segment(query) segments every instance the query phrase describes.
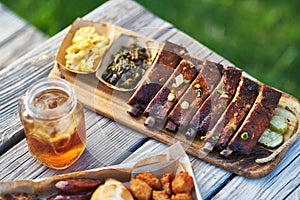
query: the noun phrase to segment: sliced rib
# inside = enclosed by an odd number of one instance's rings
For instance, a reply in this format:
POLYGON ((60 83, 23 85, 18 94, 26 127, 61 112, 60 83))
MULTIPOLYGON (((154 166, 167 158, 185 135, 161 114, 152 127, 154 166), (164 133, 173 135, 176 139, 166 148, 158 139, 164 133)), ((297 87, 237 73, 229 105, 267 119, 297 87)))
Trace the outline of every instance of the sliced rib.
MULTIPOLYGON (((245 119, 243 123, 239 128, 230 141, 227 149, 221 152, 221 155, 227 156, 233 151, 236 153, 249 155, 257 143, 260 137, 265 130, 269 124, 280 99, 282 93, 268 86, 263 85, 261 90, 254 104, 249 113, 245 119), (241 135, 247 133, 249 139, 242 139, 241 135)), ((219 141, 222 145, 223 148, 229 139, 228 137, 221 137, 219 141)))
POLYGON ((208 97, 220 80, 223 72, 223 66, 212 62, 206 62, 202 67, 199 73, 182 97, 168 116, 168 121, 166 125, 166 129, 174 133, 180 125, 182 128, 186 127, 191 119, 195 113, 199 108, 207 97, 208 97), (186 108, 185 105, 189 105, 186 108))
MULTIPOLYGON (((196 65, 189 60, 183 59, 165 84, 155 96, 148 105, 144 112, 144 114, 147 118, 145 122, 145 126, 153 127, 156 122, 160 123, 160 124, 164 122, 169 112, 178 101, 182 95, 186 90, 197 75, 202 65, 196 65)), ((202 63, 201 61, 198 63, 202 63)))
POLYGON ((143 111, 151 100, 156 94, 168 79, 182 59, 183 56, 187 53, 186 49, 180 46, 167 41, 164 42, 161 50, 158 55, 145 80, 134 93, 129 100, 128 103, 131 107, 127 112, 131 115, 135 117, 142 111, 143 111))
POLYGON ((205 135, 209 129, 214 126, 224 111, 234 95, 239 82, 241 77, 242 71, 236 68, 228 67, 224 71, 223 77, 217 86, 209 97, 205 101, 197 111, 190 122, 188 130, 185 137, 192 138, 196 136, 194 134, 205 135))
POLYGON ((216 124, 206 135, 204 148, 203 148, 206 152, 210 152, 215 146, 221 135, 224 134, 232 135, 236 129, 233 127, 236 126, 237 128, 252 106, 258 94, 259 89, 259 85, 255 82, 246 77, 242 77, 240 84, 237 90, 236 94, 231 102, 216 124))

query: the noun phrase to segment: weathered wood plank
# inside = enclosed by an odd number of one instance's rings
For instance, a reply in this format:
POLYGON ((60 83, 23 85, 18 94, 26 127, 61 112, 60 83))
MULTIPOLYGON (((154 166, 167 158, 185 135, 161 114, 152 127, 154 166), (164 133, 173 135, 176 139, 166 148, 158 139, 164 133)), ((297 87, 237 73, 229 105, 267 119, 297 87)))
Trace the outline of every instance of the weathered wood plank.
MULTIPOLYGON (((230 181, 213 199, 244 199, 241 197, 247 197, 247 199, 284 199, 291 194, 290 193, 294 192, 295 188, 299 188, 300 178, 300 170, 299 166, 300 160, 300 138, 298 138, 296 142, 292 145, 283 159, 275 169, 274 171, 267 176, 260 179, 248 179, 241 177, 237 176, 230 181)), ((297 193, 293 194, 294 195, 298 194, 297 193)))
MULTIPOLYGON (((87 150, 80 159, 82 166, 75 165, 67 170, 59 171, 51 170, 42 166, 31 157, 27 149, 25 140, 23 140, 0 157, 0 170, 1 168, 0 180, 32 179, 89 168, 99 167, 112 164, 116 164, 122 161, 132 152, 135 153, 126 160, 139 158, 135 157, 144 152, 167 147, 164 144, 151 140, 144 145, 135 152, 135 148, 137 148, 147 140, 143 135, 128 130, 128 135, 120 136, 120 127, 115 123, 86 109, 86 121, 88 129, 88 143, 87 150), (118 145, 112 138, 116 140, 126 140, 126 145, 122 146, 121 150, 114 147, 115 152, 110 150, 111 147, 105 144, 118 145), (142 137, 134 139, 137 135, 142 137)), ((289 198, 298 197, 299 191, 299 178, 299 169, 295 170, 299 165, 299 138, 288 152, 281 164, 275 169, 273 173, 263 179, 254 180, 237 177, 219 168, 217 168, 205 162, 195 159, 191 156, 192 165, 202 194, 205 199, 210 199, 214 194, 218 192, 214 199, 244 199, 253 199, 246 196, 252 192, 251 197, 267 196, 270 187, 274 189, 279 188, 278 196, 271 192, 271 197, 280 197, 284 196, 289 198), (288 184, 280 183, 280 180, 287 180, 288 184), (221 189, 228 181, 230 181, 228 185, 221 189), (282 185, 287 191, 281 190, 282 185), (294 170, 297 174, 291 174, 294 170), (254 187, 257 183, 260 186, 254 187), (243 189, 247 189, 245 194, 243 189), (263 187, 260 191, 259 187, 263 187), (236 195, 243 194, 243 196, 236 195)), ((18 98, 32 82, 48 74, 50 66, 53 66, 56 50, 67 30, 64 30, 40 47, 8 67, 5 73, 0 71, 0 90, 8 88, 5 92, 0 93, 0 99, 4 101, 5 106, 1 107, 0 119, 6 120, 3 126, 1 120, 0 129, 1 134, 5 129, 11 138, 23 128, 16 130, 13 129, 19 126, 13 123, 18 123, 16 108, 16 103, 18 98), (18 94, 14 96, 10 91, 18 90, 13 85, 19 83, 20 90, 18 94), (32 75, 36 70, 41 70, 36 74, 32 75), (3 110, 5 110, 6 115, 1 115, 3 110), (43 58, 48 61, 39 60, 43 58), (5 125, 11 127, 6 129, 5 125), (13 113, 13 116, 6 114, 13 113), (5 76, 6 72, 10 76, 5 76)), ((84 18, 88 19, 108 21, 112 23, 114 22, 126 28, 136 26, 139 27, 138 24, 131 26, 125 15, 145 16, 137 14, 145 11, 131 1, 116 1, 110 1, 97 9, 84 18), (112 7, 115 9, 119 8, 121 12, 126 13, 119 18, 111 12, 109 12, 112 7), (129 9, 128 14, 126 9, 129 9)), ((223 63, 227 63, 227 61, 200 45, 196 45, 189 43, 189 38, 179 37, 176 29, 169 27, 156 36, 155 33, 153 37, 161 41, 167 39, 189 45, 190 51, 194 51, 196 55, 211 59, 223 63)))
POLYGON ((298 185, 298 186, 291 194, 290 193, 288 197, 286 197, 286 200, 291 200, 300 199, 300 185, 298 185))
POLYGON ((0 53, 1 57, 0 64, 0 70, 4 68, 17 59, 39 45, 47 39, 47 36, 20 18, 0 3, 0 25, 1 29, 0 34, 0 53))
POLYGON ((77 162, 78 164, 73 165, 67 169, 58 171, 49 169, 41 165, 38 161, 34 160, 28 151, 26 140, 23 140, 0 157, 0 167, 2 171, 0 175, 0 180, 4 181, 20 179, 32 179, 44 177, 76 171, 101 167, 118 164, 141 144, 147 139, 145 136, 132 130, 126 128, 89 110, 85 110, 87 133, 87 144, 86 149, 77 162), (29 168, 32 170, 25 170, 29 168))
POLYGON ((12 12, 2 4, 0 2, 0 23, 2 26, 1 25, 0 39, 0 43, 1 43, 6 40, 13 35, 11 34, 14 33, 15 33, 26 26, 26 24, 22 19, 18 17, 12 12), (8 20, 10 21, 7 21, 8 20), (9 22, 11 23, 8 23, 9 22))

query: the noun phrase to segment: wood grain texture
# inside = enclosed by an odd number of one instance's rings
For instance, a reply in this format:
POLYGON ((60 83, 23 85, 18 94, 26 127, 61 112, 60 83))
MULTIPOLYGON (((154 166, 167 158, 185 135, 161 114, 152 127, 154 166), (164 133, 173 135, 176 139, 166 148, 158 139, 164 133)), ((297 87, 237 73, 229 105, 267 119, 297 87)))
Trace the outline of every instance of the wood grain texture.
MULTIPOLYGON (((23 95, 28 86, 42 77, 46 77, 54 65, 56 52, 68 28, 61 32, 45 42, 39 47, 13 63, 0 72, 0 131, 5 137, 0 143, 1 156, 0 158, 1 180, 32 179, 71 172, 87 168, 91 168, 119 163, 126 159, 133 159, 141 152, 159 150, 158 145, 165 149, 166 145, 144 136, 144 135, 132 130, 87 109, 85 111, 88 140, 88 146, 82 157, 71 168, 61 171, 57 171, 44 167, 32 158, 28 151, 21 125, 19 121, 16 106, 18 98, 23 95), (111 142, 110 138, 126 141, 122 148, 116 151, 109 150, 111 146, 106 144, 120 145, 120 142, 111 142), (126 135, 122 134, 125 130, 126 135)), ((275 189, 271 196, 279 196, 275 199, 299 199, 299 170, 299 162, 300 142, 299 137, 288 151, 282 161, 274 171, 262 179, 249 179, 237 176, 223 169, 191 156, 190 158, 202 196, 206 199, 229 199, 226 197, 234 197, 231 199, 252 199, 262 193, 265 198, 270 191, 269 187, 275 189), (286 187, 281 184, 287 180, 286 187), (257 184, 263 188, 254 187, 257 184), (292 174, 295 170, 298 174, 292 174)), ((223 58, 201 44, 193 43, 193 39, 189 36, 181 37, 183 33, 174 28, 169 24, 158 18, 144 9, 135 2, 130 0, 111 0, 104 4, 87 15, 83 19, 113 23, 132 30, 143 33, 160 41, 168 40, 180 44, 186 44, 191 53, 202 58, 206 58, 228 65, 233 65, 228 60, 223 58), (159 32, 145 31, 146 26, 163 27, 159 32)))
POLYGON ((47 39, 46 35, 45 35, 34 27, 30 25, 26 22, 13 13, 11 11, 1 4, 0 5, 0 25, 1 29, 0 36, 0 53, 1 57, 0 64, 0 70, 4 68, 14 61, 28 52, 39 45, 47 39))
POLYGON ((102 116, 88 110, 85 110, 85 114, 87 131, 87 145, 83 154, 76 163, 67 169, 58 171, 57 170, 53 170, 43 166, 30 155, 27 147, 26 140, 23 140, 0 157, 1 168, 0 181, 6 181, 20 179, 33 179, 61 174, 107 166, 111 165, 118 164, 134 151, 142 143, 147 139, 145 136, 116 123, 102 116))

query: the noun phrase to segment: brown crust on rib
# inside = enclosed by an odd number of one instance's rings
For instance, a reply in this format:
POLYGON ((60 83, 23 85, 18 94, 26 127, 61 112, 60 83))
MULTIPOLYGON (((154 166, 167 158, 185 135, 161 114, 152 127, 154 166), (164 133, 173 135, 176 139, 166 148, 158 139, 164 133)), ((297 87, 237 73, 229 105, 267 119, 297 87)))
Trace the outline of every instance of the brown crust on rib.
POLYGON ((171 76, 165 84, 151 101, 148 105, 143 114, 147 117, 151 116, 155 118, 157 120, 161 122, 165 120, 169 112, 178 101, 182 95, 196 76, 198 74, 200 66, 195 65, 190 61, 183 59, 180 63, 179 65, 171 76), (174 84, 176 84, 176 79, 175 79, 178 75, 182 74, 185 80, 180 86, 174 87, 174 84), (175 96, 174 100, 170 101, 168 101, 168 96, 172 89, 173 92, 174 91, 175 96))
POLYGON ((235 96, 217 123, 206 135, 204 150, 207 151, 211 151, 215 146, 220 136, 224 134, 228 135, 230 137, 234 133, 235 129, 231 127, 233 123, 237 128, 252 106, 258 94, 259 89, 259 85, 253 81, 248 78, 243 77, 238 88, 235 96))
MULTIPOLYGON (((265 130, 269 124, 276 108, 281 97, 282 93, 270 87, 266 86, 262 86, 262 89, 254 105, 251 109, 248 115, 245 119, 243 123, 233 137, 227 146, 236 153, 241 154, 245 154, 249 155, 257 143, 260 137, 265 130), (249 135, 249 140, 242 140, 241 135, 246 131, 249 135)), ((220 143, 228 142, 221 138, 220 143)), ((225 144, 221 145, 224 147, 225 144)))
POLYGON ((214 126, 217 121, 224 111, 234 95, 239 82, 241 77, 242 71, 238 69, 232 67, 228 67, 224 72, 223 76, 221 80, 213 92, 205 101, 196 113, 189 124, 191 128, 195 130, 198 134, 205 135, 209 129, 209 128, 214 126), (224 91, 224 95, 222 92, 219 91, 224 91))
POLYGON ((173 73, 174 69, 166 65, 160 64, 155 64, 152 69, 150 73, 149 71, 148 78, 151 82, 152 83, 147 83, 146 81, 137 89, 130 99, 129 98, 128 104, 132 106, 138 104, 144 109, 160 89, 172 73, 173 73))
POLYGON ((171 112, 168 117, 168 122, 166 126, 166 129, 173 132, 180 126, 185 128, 197 110, 198 110, 201 105, 213 90, 220 79, 222 75, 223 71, 223 67, 221 68, 215 64, 205 61, 199 73, 188 89, 179 101, 171 112), (181 104, 184 102, 188 102, 190 106, 188 109, 182 109, 181 104), (201 96, 197 96, 197 90, 201 88, 201 96), (200 88, 197 88, 197 85, 200 86, 200 88))
POLYGON ((128 113, 133 116, 138 116, 139 112, 144 110, 149 103, 161 88, 168 79, 182 59, 186 52, 186 49, 173 43, 165 41, 162 48, 156 59, 155 63, 150 70, 151 70, 147 75, 147 79, 151 82, 144 81, 141 86, 137 89, 131 97, 127 103, 134 108, 128 109, 128 113))
POLYGON ((187 52, 187 50, 183 47, 176 44, 172 43, 168 41, 165 41, 163 45, 162 50, 158 55, 157 59, 157 63, 166 65, 175 69, 187 52))

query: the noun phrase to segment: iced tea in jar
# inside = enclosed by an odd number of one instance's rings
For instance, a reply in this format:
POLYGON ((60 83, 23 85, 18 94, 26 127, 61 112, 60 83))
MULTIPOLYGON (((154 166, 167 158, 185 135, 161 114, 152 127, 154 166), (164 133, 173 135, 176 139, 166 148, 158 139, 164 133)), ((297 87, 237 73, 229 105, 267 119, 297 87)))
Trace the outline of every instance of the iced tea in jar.
POLYGON ((38 81, 28 88, 24 97, 21 98, 19 102, 19 113, 21 121, 23 125, 28 146, 30 153, 39 161, 43 164, 51 168, 58 169, 63 169, 68 167, 78 159, 85 149, 86 141, 86 133, 83 106, 77 101, 74 91, 68 82, 62 79, 54 78, 46 78, 38 81))

